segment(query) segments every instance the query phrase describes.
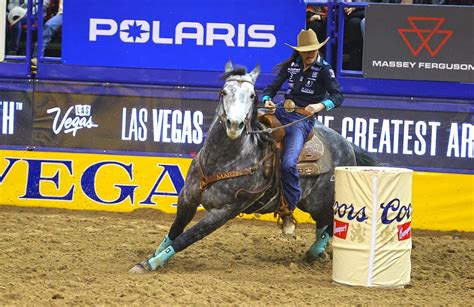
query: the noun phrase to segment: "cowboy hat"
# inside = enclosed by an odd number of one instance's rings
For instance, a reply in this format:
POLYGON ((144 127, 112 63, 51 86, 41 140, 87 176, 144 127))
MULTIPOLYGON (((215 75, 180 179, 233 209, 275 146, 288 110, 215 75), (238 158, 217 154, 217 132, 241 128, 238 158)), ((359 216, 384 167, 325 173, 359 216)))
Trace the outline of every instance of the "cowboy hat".
POLYGON ((17 23, 26 15, 27 11, 27 10, 19 6, 16 7, 15 7, 9 12, 8 16, 8 20, 11 26, 15 25, 17 23))
POLYGON ((299 33, 297 38, 298 44, 296 47, 285 43, 288 46, 299 52, 305 52, 317 50, 324 46, 328 41, 329 37, 325 39, 322 43, 319 42, 315 32, 311 29, 307 30, 303 30, 299 33))

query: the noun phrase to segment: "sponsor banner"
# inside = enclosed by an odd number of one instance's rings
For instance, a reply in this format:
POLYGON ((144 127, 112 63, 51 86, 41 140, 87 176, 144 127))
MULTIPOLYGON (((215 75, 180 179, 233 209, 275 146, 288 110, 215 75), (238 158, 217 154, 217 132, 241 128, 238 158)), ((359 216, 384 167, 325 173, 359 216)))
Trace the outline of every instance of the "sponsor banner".
POLYGON ((350 141, 371 153, 375 154, 382 162, 392 166, 399 166, 432 169, 446 169, 451 171, 474 172, 474 127, 472 114, 468 112, 446 112, 419 110, 406 110, 367 108, 346 108, 342 107, 331 111, 330 115, 318 116, 321 122, 337 131, 350 141))
MULTIPOLYGON (((121 96, 105 96, 59 93, 36 93, 33 141, 34 146, 81 148, 105 150, 123 150, 165 153, 177 155, 194 155, 202 146, 207 132, 214 116, 217 100, 206 100, 121 96)), ((378 156, 383 162, 393 166, 415 167, 422 169, 445 169, 450 172, 474 172, 474 129, 471 112, 443 112, 435 111, 340 107, 317 118, 325 125, 337 131, 353 143, 378 156)), ((347 98, 347 104, 351 104, 351 98, 347 98)))
POLYGON ((142 0, 139 5, 128 0, 114 0, 114 6, 105 1, 87 0, 71 0, 64 3, 63 46, 62 57, 63 63, 91 66, 104 66, 213 71, 219 71, 228 60, 250 67, 260 63, 264 72, 270 72, 276 60, 288 57, 291 52, 284 43, 295 43, 297 33, 304 27, 305 2, 299 1, 243 0, 217 1, 213 0, 193 1, 171 0, 142 0), (265 8, 263 12, 255 7, 265 8))
POLYGON ((35 110, 33 143, 37 146, 85 148, 92 149, 141 151, 167 153, 179 155, 196 153, 203 146, 204 138, 215 111, 216 102, 201 100, 123 96, 105 96, 53 93, 35 93, 35 110))
POLYGON ((473 206, 474 202, 474 175, 468 175, 437 173, 431 173, 419 172, 414 174, 413 183, 413 209, 416 213, 412 221, 412 228, 448 231, 452 230, 474 232, 474 210, 473 206))
MULTIPOLYGON (((70 209, 126 212, 141 208, 153 208, 169 213, 176 213, 175 205, 192 159, 180 158, 149 157, 95 154, 0 150, 0 205, 52 207, 70 209)), ((413 180, 413 210, 418 213, 413 217, 412 224, 415 229, 474 231, 474 213, 469 205, 474 197, 472 186, 474 182, 474 175, 447 174, 415 172, 413 180)), ((336 221, 334 235, 342 239, 348 239, 352 235, 347 222, 342 220, 346 213, 340 208, 342 218, 335 217, 336 221)), ((308 214, 296 209, 295 215, 299 223, 315 223, 308 214)), ((272 214, 264 215, 244 215, 253 219, 275 221, 272 214)), ((361 218, 365 216, 357 211, 350 212, 352 217, 356 214, 361 218)))
POLYGON ((337 167, 335 173, 335 200, 334 207, 335 229, 340 234, 347 231, 347 236, 335 235, 333 242, 333 280, 339 283, 360 286, 398 287, 410 283, 411 261, 410 263, 411 247, 412 189, 412 171, 407 169, 380 167, 337 167))
POLYGON ((395 5, 369 4, 366 10, 367 29, 364 44, 363 72, 366 77, 374 78, 468 82, 474 82, 474 41, 472 37, 472 30, 474 26, 474 7, 415 5, 395 5))
POLYGON ((4 205, 39 206, 71 209, 117 211, 131 211, 137 208, 156 208, 166 212, 175 212, 177 197, 184 184, 184 180, 190 164, 191 159, 148 157, 138 157, 68 153, 1 151, 0 170, 0 203, 4 205))
POLYGON ((32 127, 32 102, 31 93, 23 92, 0 92, 0 144, 5 145, 28 145, 31 143, 32 127))

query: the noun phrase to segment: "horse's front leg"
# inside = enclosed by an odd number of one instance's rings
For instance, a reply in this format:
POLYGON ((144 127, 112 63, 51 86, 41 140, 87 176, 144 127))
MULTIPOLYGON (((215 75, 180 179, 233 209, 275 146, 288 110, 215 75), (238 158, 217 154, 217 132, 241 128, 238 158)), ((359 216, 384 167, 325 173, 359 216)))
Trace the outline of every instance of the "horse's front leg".
POLYGON ((183 233, 186 226, 191 222, 195 215, 201 199, 202 193, 199 187, 199 180, 200 176, 196 160, 193 160, 188 173, 184 186, 179 195, 177 205, 177 212, 173 223, 169 231, 154 254, 157 255, 172 244, 174 239, 183 233))
POLYGON ((152 256, 156 256, 163 251, 172 244, 175 238, 182 234, 186 226, 191 222, 195 215, 199 205, 199 201, 192 201, 188 199, 185 195, 185 193, 181 193, 178 199, 177 211, 175 219, 170 229, 168 234, 166 235, 161 243, 152 256))
POLYGON ((144 261, 132 268, 129 272, 134 273, 155 270, 161 267, 164 267, 167 262, 178 252, 183 250, 192 244, 208 235, 223 225, 228 221, 236 217, 239 212, 232 206, 228 205, 218 209, 212 209, 195 225, 172 240, 169 238, 170 244, 156 255, 156 253, 144 261))

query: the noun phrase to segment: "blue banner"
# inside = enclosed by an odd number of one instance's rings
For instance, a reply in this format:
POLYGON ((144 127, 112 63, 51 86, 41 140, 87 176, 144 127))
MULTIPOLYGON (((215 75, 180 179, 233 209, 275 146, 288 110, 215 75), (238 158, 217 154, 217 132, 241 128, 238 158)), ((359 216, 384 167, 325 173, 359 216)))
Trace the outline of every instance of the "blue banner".
POLYGON ((187 0, 144 0, 137 2, 126 0, 105 1, 89 0, 69 0, 64 3, 63 43, 62 58, 64 64, 91 66, 146 68, 209 71, 221 71, 228 60, 253 68, 257 64, 261 64, 263 72, 271 72, 273 66, 288 57, 292 52, 284 43, 296 44, 297 33, 305 26, 305 3, 301 0, 276 1, 272 0, 203 0, 199 1, 187 0))

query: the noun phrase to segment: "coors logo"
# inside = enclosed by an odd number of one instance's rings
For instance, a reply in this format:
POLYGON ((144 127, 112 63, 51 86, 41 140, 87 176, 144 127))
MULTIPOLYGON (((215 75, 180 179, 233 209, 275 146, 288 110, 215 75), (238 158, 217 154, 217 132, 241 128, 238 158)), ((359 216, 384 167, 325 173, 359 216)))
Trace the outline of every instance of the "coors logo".
POLYGON ((346 239, 347 234, 349 226, 349 223, 348 223, 334 219, 334 236, 335 236, 342 239, 346 239))
POLYGON ((401 241, 409 239, 411 236, 411 222, 407 222, 407 223, 401 225, 397 225, 398 229, 398 241, 401 241))

